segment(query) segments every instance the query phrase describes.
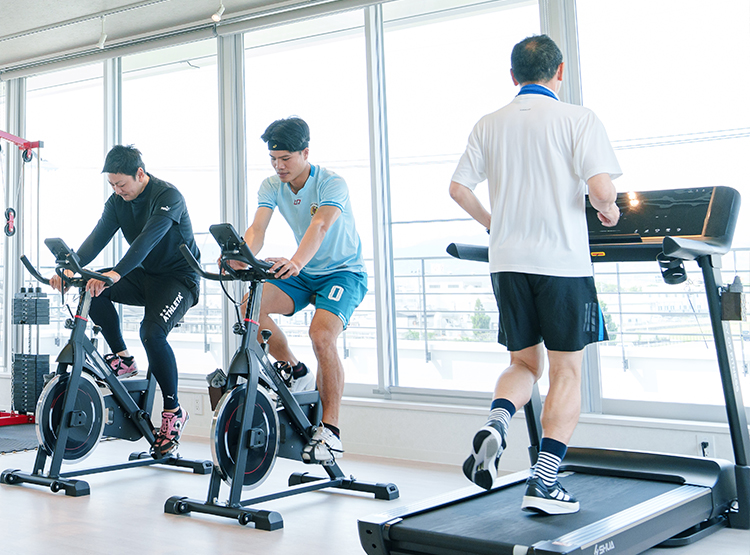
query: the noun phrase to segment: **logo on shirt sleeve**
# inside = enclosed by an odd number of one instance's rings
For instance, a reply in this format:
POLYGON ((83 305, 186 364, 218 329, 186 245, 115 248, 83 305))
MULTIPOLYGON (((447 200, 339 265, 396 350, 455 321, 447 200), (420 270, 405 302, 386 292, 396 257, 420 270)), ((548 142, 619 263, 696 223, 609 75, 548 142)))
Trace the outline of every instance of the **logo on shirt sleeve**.
POLYGON ((170 211, 171 208, 168 206, 162 206, 161 209, 162 210, 167 212, 170 211))
POLYGON ((318 205, 316 203, 312 203, 310 207, 310 212, 311 216, 314 216, 316 213, 318 209, 318 205))

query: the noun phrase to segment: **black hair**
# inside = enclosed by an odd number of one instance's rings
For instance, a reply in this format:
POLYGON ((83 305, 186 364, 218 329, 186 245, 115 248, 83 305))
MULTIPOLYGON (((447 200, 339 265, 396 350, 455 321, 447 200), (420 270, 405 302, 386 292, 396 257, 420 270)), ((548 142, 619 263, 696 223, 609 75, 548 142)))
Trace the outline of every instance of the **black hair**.
POLYGON ((124 174, 135 178, 139 168, 141 167, 145 173, 145 166, 141 157, 141 152, 132 145, 125 146, 123 145, 115 145, 109 152, 106 157, 102 173, 124 174))
POLYGON ((308 147, 310 138, 310 134, 309 127, 305 121, 297 117, 291 117, 289 118, 276 120, 267 127, 261 138, 264 142, 268 143, 269 150, 285 150, 291 152, 301 151, 308 147))
POLYGON ((514 46, 511 56, 511 67, 515 78, 520 84, 546 82, 553 78, 559 66, 563 61, 563 57, 559 48, 549 36, 543 34, 528 37, 514 46))

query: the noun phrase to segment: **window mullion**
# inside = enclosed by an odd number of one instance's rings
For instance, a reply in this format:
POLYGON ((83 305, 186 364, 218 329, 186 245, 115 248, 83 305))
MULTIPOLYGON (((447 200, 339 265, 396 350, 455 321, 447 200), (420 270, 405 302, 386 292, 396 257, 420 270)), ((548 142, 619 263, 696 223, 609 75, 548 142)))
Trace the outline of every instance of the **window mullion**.
POLYGON ((383 41, 383 23, 382 6, 376 5, 365 8, 365 21, 368 91, 372 209, 374 276, 376 307, 376 323, 378 370, 378 392, 386 393, 389 387, 397 383, 397 362, 392 240, 391 236, 390 189, 384 52, 383 41))

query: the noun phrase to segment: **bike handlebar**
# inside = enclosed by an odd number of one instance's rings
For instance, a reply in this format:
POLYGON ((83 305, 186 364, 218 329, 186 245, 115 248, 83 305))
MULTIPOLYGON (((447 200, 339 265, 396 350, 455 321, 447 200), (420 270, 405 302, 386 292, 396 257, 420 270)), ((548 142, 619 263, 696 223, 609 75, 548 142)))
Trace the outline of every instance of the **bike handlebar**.
POLYGON ((275 275, 269 271, 273 264, 256 258, 245 241, 237 233, 231 224, 227 223, 211 225, 209 231, 221 248, 221 274, 207 272, 202 268, 186 245, 181 245, 180 250, 190 266, 203 278, 216 281, 259 281, 276 279, 275 275), (232 259, 247 265, 247 269, 237 270, 232 268, 229 263, 232 259))
POLYGON ((49 285, 50 280, 42 276, 40 272, 35 268, 25 255, 21 255, 20 259, 23 264, 31 275, 40 282, 44 284, 49 285))
MULTIPOLYGON (((243 270, 236 270, 227 265, 222 264, 222 268, 226 273, 219 274, 205 271, 198 261, 195 258, 187 246, 184 244, 179 247, 181 252, 192 269, 205 279, 216 281, 252 281, 276 279, 274 275, 263 268, 255 267, 250 264, 248 268, 243 270)), ((227 260, 237 260, 248 264, 247 258, 222 253, 222 259, 227 260)), ((263 261, 262 264, 269 269, 272 265, 263 261)), ((256 260, 256 262, 261 263, 261 261, 256 260)))
POLYGON ((217 281, 233 281, 238 278, 226 274, 225 275, 206 272, 200 264, 195 258, 187 246, 187 245, 183 244, 178 247, 191 268, 202 277, 205 279, 217 281))
MULTIPOLYGON (((111 278, 100 273, 82 268, 79 261, 77 254, 65 244, 63 240, 58 238, 49 238, 44 240, 45 244, 56 258, 56 272, 63 280, 67 284, 75 286, 84 286, 91 279, 95 279, 104 282, 107 287, 111 286, 115 283, 111 278), (64 270, 69 270, 80 276, 79 278, 65 275, 64 270)), ((23 264, 32 276, 43 284, 50 285, 50 280, 42 276, 41 274, 23 254, 20 259, 23 264)))

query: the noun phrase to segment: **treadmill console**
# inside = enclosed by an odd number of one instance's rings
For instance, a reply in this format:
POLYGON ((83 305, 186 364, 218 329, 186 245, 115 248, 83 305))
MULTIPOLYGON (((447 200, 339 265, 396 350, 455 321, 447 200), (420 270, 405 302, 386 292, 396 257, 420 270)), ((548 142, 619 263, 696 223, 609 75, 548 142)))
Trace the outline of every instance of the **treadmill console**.
POLYGON ((740 205, 740 197, 738 192, 730 187, 710 187, 619 193, 616 201, 621 213, 620 219, 615 227, 609 228, 600 224, 596 211, 587 200, 586 212, 592 261, 596 262, 615 261, 653 261, 662 251, 662 244, 665 238, 684 238, 708 244, 720 255, 730 249, 740 205))

